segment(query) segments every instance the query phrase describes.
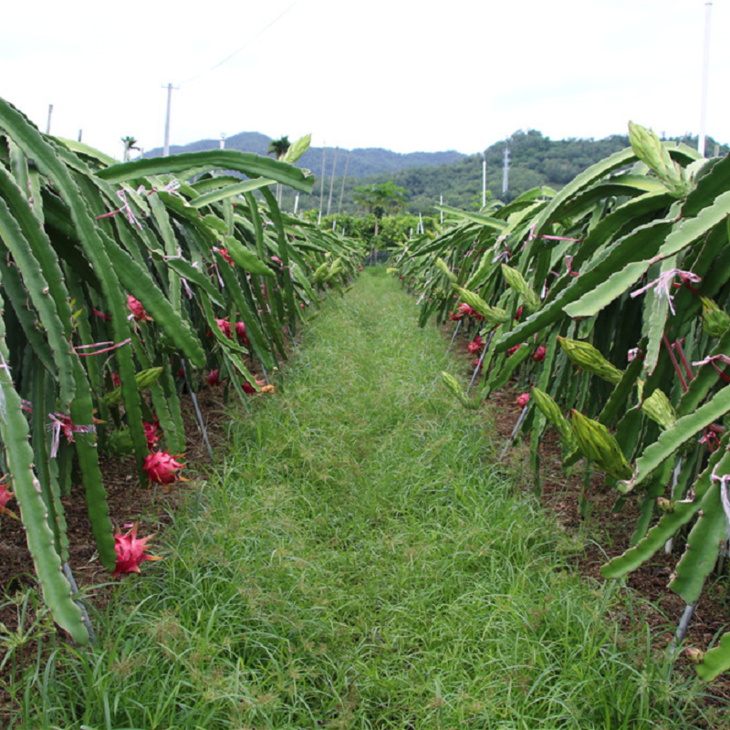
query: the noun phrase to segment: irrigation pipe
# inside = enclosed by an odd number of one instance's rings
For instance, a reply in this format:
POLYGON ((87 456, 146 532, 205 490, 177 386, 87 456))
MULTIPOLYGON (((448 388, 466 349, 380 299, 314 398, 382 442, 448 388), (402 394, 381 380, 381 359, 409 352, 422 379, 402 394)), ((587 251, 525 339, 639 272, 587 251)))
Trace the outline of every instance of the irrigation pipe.
POLYGON ((96 639, 92 624, 87 610, 84 604, 80 599, 74 598, 79 592, 79 590, 68 562, 64 562, 62 569, 64 575, 70 584, 72 591, 71 595, 76 604, 79 606, 82 616, 82 621, 87 630, 89 637, 89 642, 94 647, 96 643, 96 639))
POLYGON ((181 366, 183 370, 184 378, 189 390, 194 408, 197 422, 202 434, 203 438, 211 463, 211 464, 215 464, 215 458, 208 437, 207 430, 203 421, 202 414, 200 410, 196 395, 189 381, 184 358, 181 358, 181 366))
POLYGON ((466 391, 467 396, 468 395, 482 366, 483 362, 491 343, 495 331, 492 331, 483 350, 473 374, 469 385, 466 391))
POLYGON ((519 429, 524 421, 527 414, 529 408, 529 404, 523 408, 518 420, 511 434, 500 455, 499 460, 502 460, 505 456, 510 446, 513 442, 516 436, 519 429))
POLYGON ((460 327, 462 323, 462 320, 459 320, 456 327, 451 339, 449 346, 447 350, 447 354, 449 353, 454 343, 456 337, 459 331, 460 327))

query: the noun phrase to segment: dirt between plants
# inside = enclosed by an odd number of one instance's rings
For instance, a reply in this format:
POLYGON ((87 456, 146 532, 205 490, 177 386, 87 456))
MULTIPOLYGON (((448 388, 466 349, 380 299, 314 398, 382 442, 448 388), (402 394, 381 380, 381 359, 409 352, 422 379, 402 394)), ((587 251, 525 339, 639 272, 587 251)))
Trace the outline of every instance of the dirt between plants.
MULTIPOLYGON (((539 474, 540 488, 539 502, 556 518, 557 527, 570 536, 582 536, 574 552, 568 559, 572 568, 593 580, 605 583, 599 569, 611 559, 626 551, 639 514, 637 500, 628 500, 620 511, 614 511, 617 493, 605 485, 602 473, 594 472, 585 495, 590 502, 589 516, 581 517, 580 498, 583 487, 583 462, 571 468, 567 476, 563 473, 561 448, 557 432, 551 428, 546 433, 541 445, 539 474)), ((686 606, 685 602, 667 586, 685 547, 685 540, 677 537, 669 555, 662 550, 627 578, 627 584, 637 595, 633 614, 629 611, 612 610, 610 617, 625 629, 635 629, 637 620, 642 620, 650 627, 655 650, 663 651, 669 646, 686 606)), ((705 649, 730 629, 730 578, 726 571, 711 576, 699 602, 683 645, 705 649)), ((482 407, 486 416, 494 422, 500 451, 509 440, 521 412, 516 397, 530 389, 514 381, 505 388, 492 394, 482 407)), ((519 434, 505 456, 510 471, 521 473, 525 491, 533 491, 534 483, 529 457, 529 436, 519 434)), ((724 673, 708 686, 709 702, 726 711, 730 728, 730 673, 724 673)), ((457 338, 454 347, 457 357, 463 358, 465 365, 464 375, 471 378, 475 357, 467 348, 470 338, 457 338)), ((687 677, 695 672, 683 653, 677 661, 677 670, 687 677)), ((451 339, 453 325, 443 325, 443 336, 451 339)))

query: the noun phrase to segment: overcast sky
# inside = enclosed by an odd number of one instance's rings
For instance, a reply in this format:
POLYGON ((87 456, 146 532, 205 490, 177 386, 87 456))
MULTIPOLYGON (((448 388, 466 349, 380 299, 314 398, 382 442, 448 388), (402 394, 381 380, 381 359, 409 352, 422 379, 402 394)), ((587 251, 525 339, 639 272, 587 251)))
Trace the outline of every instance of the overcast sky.
MULTIPOLYGON (((670 135, 699 132, 705 0, 452 0, 446 1, 354 0, 212 0, 203 3, 84 0, 38 0, 34 3, 12 3, 3 9, 0 51, 0 96, 17 106, 45 132, 49 104, 53 104, 51 133, 75 139, 82 128, 84 142, 121 158, 123 136, 134 136, 146 150, 163 145, 168 81, 180 88, 172 92, 171 144, 181 144, 249 131, 295 139, 311 131, 314 145, 388 148, 399 152, 453 150, 474 154, 519 129, 537 129, 553 139, 604 136, 626 132, 629 119, 670 135)), ((708 135, 730 143, 730 43, 730 14, 725 0, 713 4, 708 135)))

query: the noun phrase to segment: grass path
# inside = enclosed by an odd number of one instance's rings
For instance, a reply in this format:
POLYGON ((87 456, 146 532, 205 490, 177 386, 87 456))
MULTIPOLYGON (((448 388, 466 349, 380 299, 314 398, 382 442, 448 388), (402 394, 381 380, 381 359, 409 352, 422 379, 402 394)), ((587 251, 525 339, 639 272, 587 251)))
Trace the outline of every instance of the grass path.
POLYGON ((565 569, 566 554, 580 547, 539 514, 527 492, 494 467, 496 450, 484 412, 464 411, 439 383, 438 371, 451 367, 443 340, 435 328, 417 329, 414 303, 380 272, 366 272, 346 298, 331 302, 307 330, 301 348, 275 397, 255 403, 253 414, 231 424, 230 455, 203 493, 165 534, 164 562, 142 566, 144 576, 121 589, 117 613, 104 619, 101 643, 91 656, 62 648, 49 669, 40 666, 28 693, 25 727, 156 728, 254 729, 335 728, 505 728, 690 728, 694 720, 681 718, 692 698, 691 689, 672 682, 663 666, 650 663, 646 636, 618 637, 605 615, 617 599, 616 592, 585 584, 565 569))

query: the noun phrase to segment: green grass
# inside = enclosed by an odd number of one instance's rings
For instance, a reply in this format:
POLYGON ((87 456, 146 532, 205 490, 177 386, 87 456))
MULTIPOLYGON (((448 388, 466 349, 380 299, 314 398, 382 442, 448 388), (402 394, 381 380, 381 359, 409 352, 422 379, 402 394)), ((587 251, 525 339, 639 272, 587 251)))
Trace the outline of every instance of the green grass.
POLYGON ((367 271, 346 298, 332 301, 306 331, 304 341, 275 396, 261 401, 230 425, 230 451, 223 465, 156 543, 164 562, 143 565, 143 576, 126 580, 109 615, 96 617, 100 636, 97 648, 80 650, 61 645, 14 689, 24 708, 18 728, 160 729, 431 728, 607 728, 697 728, 698 690, 673 678, 640 626, 634 636, 620 635, 608 616, 622 597, 617 586, 598 586, 570 573, 566 560, 579 546, 538 510, 518 476, 499 469, 488 416, 462 408, 440 383, 439 370, 455 368, 436 329, 417 330, 415 305, 378 270, 367 271))

